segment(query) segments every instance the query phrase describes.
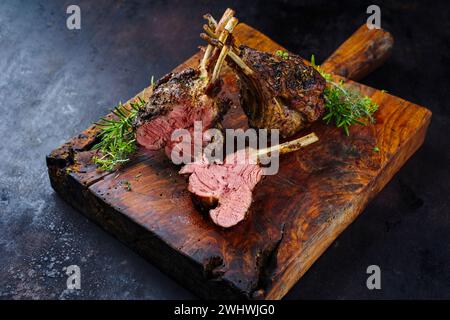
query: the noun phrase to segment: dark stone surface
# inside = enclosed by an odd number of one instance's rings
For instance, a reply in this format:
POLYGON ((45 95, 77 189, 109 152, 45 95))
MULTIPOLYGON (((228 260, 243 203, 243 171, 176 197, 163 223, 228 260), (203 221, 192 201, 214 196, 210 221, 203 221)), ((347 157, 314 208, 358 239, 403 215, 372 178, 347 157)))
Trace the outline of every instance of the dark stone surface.
MULTIPOLYGON (((210 12, 218 17, 227 5, 236 8, 241 20, 259 29, 290 50, 306 57, 313 53, 320 62, 366 20, 365 8, 373 2, 311 1, 294 2, 280 1, 155 1, 151 3, 136 1, 0 1, 0 115, 0 156, 0 298, 68 298, 131 298, 138 299, 191 298, 195 297, 67 205, 51 189, 46 172, 45 155, 104 114, 120 100, 125 101, 148 84, 151 76, 159 77, 195 52, 203 13, 210 12), (82 290, 71 292, 66 290, 66 276, 62 268, 77 263, 82 271, 82 290), (79 4, 82 12, 82 30, 70 31, 65 26, 66 8, 70 4, 79 4)), ((449 86, 450 36, 449 7, 445 2, 431 1, 377 2, 382 8, 382 26, 394 35, 396 42, 391 60, 362 82, 430 108, 434 114, 425 145, 405 166, 359 217, 314 265, 288 295, 287 299, 322 298, 340 299, 355 298, 450 298, 450 174, 449 170, 450 152, 450 113, 447 101, 449 86), (366 288, 366 267, 372 264, 380 265, 382 272, 382 290, 371 291, 366 288)))

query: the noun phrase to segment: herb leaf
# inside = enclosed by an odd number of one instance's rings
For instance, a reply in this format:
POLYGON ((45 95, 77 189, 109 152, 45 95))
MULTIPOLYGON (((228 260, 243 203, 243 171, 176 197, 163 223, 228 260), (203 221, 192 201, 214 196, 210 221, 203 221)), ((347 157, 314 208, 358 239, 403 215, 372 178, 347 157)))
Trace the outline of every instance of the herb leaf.
POLYGON ((107 119, 103 118, 96 125, 101 127, 101 131, 99 135, 101 141, 93 147, 97 149, 101 152, 101 157, 95 156, 92 158, 93 162, 99 165, 99 169, 108 171, 112 171, 125 162, 129 161, 128 156, 133 153, 136 149, 135 133, 132 124, 135 117, 137 116, 138 110, 144 106, 145 102, 140 97, 134 102, 130 103, 130 107, 129 109, 125 107, 120 103, 112 112, 116 117, 116 119, 107 119))
MULTIPOLYGON (((101 154, 101 157, 95 156, 91 160, 98 165, 101 170, 111 171, 115 169, 120 165, 129 161, 129 155, 136 151, 136 142, 135 131, 133 127, 133 122, 137 115, 139 110, 143 108, 146 102, 139 96, 135 101, 131 102, 129 108, 127 108, 121 103, 111 111, 117 118, 111 119, 101 118, 100 122, 94 123, 102 129, 99 135, 101 141, 92 148, 99 150, 101 154)), ((155 86, 154 78, 152 75, 150 87, 153 90, 155 86)))
POLYGON ((282 50, 277 50, 276 53, 276 55, 284 59, 288 59, 289 55, 289 53, 282 50))
POLYGON ((314 55, 311 56, 311 64, 325 79, 328 84, 324 91, 325 105, 327 112, 323 118, 326 123, 334 122, 338 128, 342 128, 347 136, 349 135, 349 127, 354 124, 365 125, 376 122, 373 113, 377 111, 378 105, 372 101, 370 97, 361 95, 358 91, 352 90, 345 87, 344 88, 343 81, 335 82, 331 74, 324 72, 320 67, 316 65, 314 55))

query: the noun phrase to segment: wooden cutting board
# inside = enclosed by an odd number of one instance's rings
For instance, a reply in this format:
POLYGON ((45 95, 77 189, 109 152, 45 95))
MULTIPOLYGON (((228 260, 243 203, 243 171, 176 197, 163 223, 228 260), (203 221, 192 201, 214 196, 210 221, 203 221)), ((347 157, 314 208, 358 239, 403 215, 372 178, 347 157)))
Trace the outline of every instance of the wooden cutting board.
MULTIPOLYGON (((279 174, 266 177, 256 188, 248 219, 228 230, 218 228, 194 208, 188 191, 186 178, 177 174, 179 168, 171 163, 162 152, 150 152, 140 149, 131 162, 116 173, 98 172, 90 160, 93 153, 90 149, 97 141, 98 129, 93 125, 51 153, 46 159, 52 186, 66 201, 200 296, 206 298, 281 299, 335 239, 362 211, 367 204, 386 184, 423 142, 431 117, 431 112, 420 106, 355 82, 347 81, 349 85, 369 96, 380 106, 376 114, 377 123, 366 127, 353 125, 349 138, 333 126, 319 122, 298 136, 314 131, 321 140, 303 150, 281 157, 279 174), (125 180, 131 184, 131 191, 124 187, 125 180)), ((370 33, 362 27, 322 65, 327 70, 356 79, 365 75, 382 62, 392 43, 392 38, 386 32, 370 33)), ((247 121, 240 108, 235 76, 229 70, 224 69, 225 94, 232 98, 236 105, 225 118, 224 127, 246 127, 247 121)), ((240 24, 234 31, 238 40, 256 49, 272 52, 283 48, 248 25, 240 24)), ((197 64, 201 55, 197 54, 176 69, 197 64)), ((151 92, 151 88, 139 93, 145 100, 151 92)))

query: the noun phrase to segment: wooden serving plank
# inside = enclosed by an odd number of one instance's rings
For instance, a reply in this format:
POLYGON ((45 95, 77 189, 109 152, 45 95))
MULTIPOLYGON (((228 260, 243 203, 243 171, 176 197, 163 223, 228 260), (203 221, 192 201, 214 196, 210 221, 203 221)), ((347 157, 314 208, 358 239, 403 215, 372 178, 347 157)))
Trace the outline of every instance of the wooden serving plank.
MULTIPOLYGON (((380 107, 376 114, 377 124, 368 126, 352 126, 349 138, 335 127, 319 122, 299 136, 314 130, 321 140, 301 151, 281 157, 279 174, 265 177, 254 192, 254 200, 247 219, 235 227, 225 230, 217 227, 194 208, 188 191, 186 178, 177 174, 179 167, 173 165, 162 152, 149 152, 140 148, 132 161, 116 173, 97 172, 90 160, 93 153, 90 149, 97 140, 98 128, 92 126, 51 153, 46 159, 52 186, 66 201, 133 248, 146 258, 200 296, 206 298, 281 299, 335 239, 362 211, 370 199, 377 194, 423 142, 432 114, 427 109, 391 95, 355 82, 346 81, 350 85, 371 97, 380 107), (131 191, 122 186, 122 181, 131 182, 131 191)), ((224 127, 247 127, 247 122, 239 105, 236 77, 225 67, 224 74, 226 90, 222 93, 233 99, 235 105, 224 120, 224 127)), ((235 32, 238 40, 257 49, 270 52, 283 48, 259 32, 244 24, 239 24, 235 32)), ((197 54, 176 69, 198 64, 200 55, 197 54)), ((145 99, 151 93, 149 89, 140 93, 145 99)))

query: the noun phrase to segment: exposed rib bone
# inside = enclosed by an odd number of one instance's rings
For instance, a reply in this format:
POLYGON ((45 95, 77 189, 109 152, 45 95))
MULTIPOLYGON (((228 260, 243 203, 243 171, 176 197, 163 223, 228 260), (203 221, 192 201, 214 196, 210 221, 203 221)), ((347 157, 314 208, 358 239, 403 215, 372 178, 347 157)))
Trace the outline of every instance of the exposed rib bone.
POLYGON ((256 150, 256 154, 258 158, 263 155, 266 155, 277 150, 280 154, 284 154, 296 151, 319 140, 319 139, 314 132, 307 135, 294 140, 290 141, 274 146, 262 149, 256 150))
POLYGON ((224 61, 229 51, 229 45, 226 44, 229 34, 231 34, 235 26, 237 25, 238 21, 236 18, 232 17, 228 22, 223 30, 220 35, 219 40, 223 44, 220 54, 218 58, 211 77, 211 82, 212 82, 216 81, 219 76, 220 71, 224 61))
MULTIPOLYGON (((214 34, 220 33, 228 22, 234 15, 235 11, 229 8, 225 10, 225 11, 218 24, 210 14, 207 14, 203 17, 207 20, 210 30, 214 25, 214 34)), ((200 63, 200 69, 204 77, 208 80, 207 73, 207 67, 210 57, 213 56, 213 51, 217 49, 209 44, 205 51, 202 61, 200 63)))
POLYGON ((215 30, 214 32, 209 26, 205 24, 204 26, 203 24, 203 29, 210 37, 215 38, 216 38, 215 30))
MULTIPOLYGON (((253 70, 249 68, 239 56, 235 52, 235 48, 231 47, 229 51, 228 50, 228 55, 243 71, 246 75, 251 75, 253 74, 253 70)), ((224 44, 220 42, 219 39, 210 36, 206 34, 203 33, 199 35, 201 38, 209 43, 209 45, 222 49, 224 44)))
POLYGON ((217 26, 217 22, 213 17, 211 14, 205 14, 203 17, 204 19, 208 21, 208 23, 209 27, 213 30, 216 30, 217 26))
MULTIPOLYGON (((217 34, 209 32, 212 30, 208 30, 204 29, 207 34, 200 33, 200 37, 207 42, 207 43, 219 48, 222 48, 223 44, 219 41, 219 37, 217 34)), ((234 54, 239 55, 240 51, 238 47, 236 47, 234 40, 233 42, 234 39, 230 41, 230 51, 233 51, 234 54)))
POLYGON ((218 23, 216 29, 216 34, 218 35, 223 30, 230 19, 234 16, 235 12, 235 11, 229 8, 226 10, 221 18, 218 23))

